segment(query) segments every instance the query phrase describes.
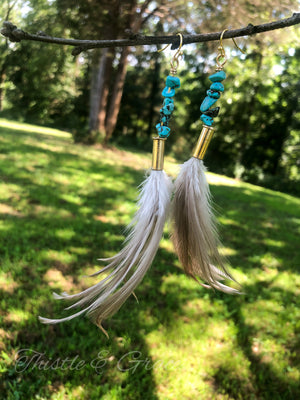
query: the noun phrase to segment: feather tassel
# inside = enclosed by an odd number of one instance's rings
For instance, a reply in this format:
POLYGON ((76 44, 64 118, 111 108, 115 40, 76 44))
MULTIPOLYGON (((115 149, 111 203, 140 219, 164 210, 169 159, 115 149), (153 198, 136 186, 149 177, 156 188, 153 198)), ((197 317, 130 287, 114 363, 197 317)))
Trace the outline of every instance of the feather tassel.
POLYGON ((74 303, 65 309, 81 308, 78 312, 64 318, 57 319, 39 318, 42 323, 49 324, 54 324, 70 320, 84 313, 88 315, 94 323, 103 330, 101 325, 102 321, 116 313, 142 280, 150 266, 157 251, 169 209, 172 190, 172 181, 162 169, 163 163, 164 139, 154 140, 153 153, 153 166, 151 172, 142 184, 138 200, 138 209, 132 221, 127 228, 128 235, 124 242, 123 249, 112 258, 100 259, 109 264, 91 276, 99 275, 104 272, 108 275, 94 285, 77 294, 69 295, 65 292, 60 295, 54 293, 54 298, 74 301, 74 303))
POLYGON ((203 157, 213 132, 212 128, 204 126, 194 153, 194 156, 182 165, 180 172, 175 182, 175 191, 172 210, 174 225, 172 238, 175 249, 187 275, 198 281, 198 277, 208 284, 199 283, 206 288, 214 288, 227 293, 240 293, 236 289, 226 286, 219 281, 225 279, 235 281, 225 266, 224 260, 218 249, 220 242, 218 236, 216 224, 216 220, 213 213, 211 196, 208 183, 205 176, 206 169, 201 158, 203 157))

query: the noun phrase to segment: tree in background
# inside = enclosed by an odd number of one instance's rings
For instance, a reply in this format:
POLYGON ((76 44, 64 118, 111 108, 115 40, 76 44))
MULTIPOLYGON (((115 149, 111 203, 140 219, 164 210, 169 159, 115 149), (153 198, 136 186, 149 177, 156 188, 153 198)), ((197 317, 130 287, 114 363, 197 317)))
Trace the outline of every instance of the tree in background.
MULTIPOLYGON (((9 57, 8 57, 10 53, 8 40, 6 38, 0 42, 0 113, 3 109, 4 92, 5 90, 4 86, 6 79, 6 73, 9 63, 9 57)), ((8 19, 12 18, 19 21, 20 17, 16 11, 16 7, 18 3, 18 0, 5 0, 0 5, 0 21, 10 20, 8 19)))
MULTIPOLYGON (((184 1, 173 1, 172 10, 167 6, 168 1, 139 1, 135 0, 119 1, 104 1, 100 4, 95 0, 86 1, 82 0, 76 2, 76 6, 74 9, 74 2, 69 0, 57 0, 58 14, 63 16, 63 20, 70 27, 71 35, 76 38, 103 39, 117 39, 129 35, 135 35, 142 30, 147 31, 147 27, 152 19, 172 20, 177 18, 172 16, 178 5, 182 5, 184 1)), ((95 50, 90 58, 91 74, 89 117, 89 124, 88 135, 81 135, 76 139, 87 142, 94 142, 98 140, 100 134, 105 144, 109 141, 116 127, 127 70, 128 58, 131 51, 130 47, 124 47, 118 52, 115 48, 95 50)), ((162 32, 162 26, 160 22, 160 30, 162 32)), ((159 29, 155 29, 156 33, 159 29)))
MULTIPOLYGON (((160 91, 169 68, 163 54, 157 55, 156 46, 85 51, 73 61, 68 48, 23 42, 12 46, 10 54, 6 56, 6 82, 11 82, 5 96, 12 106, 9 113, 27 120, 55 124, 73 131, 76 140, 91 143, 101 139, 106 143, 112 138, 120 143, 129 142, 143 146, 148 141, 161 105, 160 91)), ((253 182, 275 185, 277 176, 297 178, 296 158, 287 149, 296 149, 299 138, 299 127, 297 123, 299 85, 297 75, 299 39, 294 28, 257 35, 246 42, 247 54, 244 58, 234 49, 225 69, 228 74, 226 90, 221 102, 222 113, 214 139, 207 154, 208 162, 213 170, 253 182)), ((297 2, 289 0, 282 2, 275 0, 263 2, 231 1, 218 0, 206 2, 194 1, 113 1, 79 0, 75 2, 68 0, 33 0, 26 2, 20 0, 19 4, 27 4, 22 19, 23 29, 33 32, 43 30, 49 35, 91 39, 115 39, 137 34, 160 34, 180 31, 194 33, 222 30, 227 26, 240 27, 251 22, 255 24, 290 15, 297 2)), ((199 105, 206 92, 208 74, 213 69, 217 42, 210 42, 184 48, 186 64, 179 70, 183 85, 176 95, 176 112, 172 122, 175 134, 170 138, 173 154, 182 159, 188 154, 199 128, 199 105)), ((231 41, 226 40, 226 52, 231 53, 231 41)))
MULTIPOLYGON (((6 83, 5 100, 9 108, 4 115, 8 114, 12 117, 30 122, 35 122, 47 124, 64 121, 64 127, 72 120, 68 116, 74 109, 75 100, 78 94, 75 85, 75 79, 84 74, 84 70, 78 62, 74 63, 74 59, 65 48, 52 45, 42 46, 37 43, 22 43, 16 44, 9 44, 5 58, 6 83)), ((35 32, 42 31, 51 31, 52 35, 60 36, 65 34, 65 27, 56 23, 56 9, 46 0, 32 0, 31 2, 21 1, 15 3, 15 18, 20 20, 21 27, 35 32)), ((2 53, 0 60, 4 59, 2 53)))

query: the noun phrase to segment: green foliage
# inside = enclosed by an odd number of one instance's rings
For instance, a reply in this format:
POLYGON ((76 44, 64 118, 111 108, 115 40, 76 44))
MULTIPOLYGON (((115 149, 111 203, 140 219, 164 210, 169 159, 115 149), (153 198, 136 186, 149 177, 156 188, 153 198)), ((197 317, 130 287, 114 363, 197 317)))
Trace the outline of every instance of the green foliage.
MULTIPOLYGON (((235 50, 225 49, 229 58, 225 68, 228 76, 225 82, 225 92, 219 102, 221 109, 220 116, 216 121, 216 131, 206 157, 206 162, 212 171, 277 190, 299 195, 299 147, 300 139, 299 116, 299 37, 296 27, 260 35, 247 43, 247 55, 243 57, 235 50)), ((0 111, 3 95, 5 108, 0 114, 5 117, 59 127, 72 132, 75 141, 89 144, 96 141, 96 136, 103 137, 105 132, 89 132, 88 125, 92 69, 99 61, 99 51, 87 52, 75 59, 70 54, 70 49, 53 45, 28 42, 10 45, 2 38, 0 44, 0 111)), ((40 0, 23 1, 19 0, 10 13, 11 20, 30 32, 43 31, 54 36, 68 36, 94 39, 123 37, 134 1, 114 2, 81 1, 59 0, 54 1, 40 0)), ((169 70, 169 55, 157 54, 156 46, 132 49, 118 122, 113 135, 113 143, 149 150, 149 136, 155 133, 155 126, 162 100, 160 93, 169 70)), ((294 2, 290 0, 282 4, 278 1, 250 3, 246 1, 232 2, 234 6, 228 13, 228 5, 225 1, 211 2, 184 2, 180 0, 166 13, 166 7, 162 7, 159 22, 157 17, 150 18, 142 27, 145 34, 163 34, 165 30, 174 31, 179 29, 198 32, 200 22, 202 30, 212 31, 236 23, 260 22, 286 16, 294 2)), ((171 123, 171 135, 168 141, 167 151, 181 161, 185 160, 189 155, 201 128, 199 107, 210 84, 207 77, 214 67, 215 43, 205 43, 184 48, 185 58, 179 69, 182 85, 175 98, 175 110, 171 123)), ((8 0, 0 6, 0 19, 4 19, 9 5, 14 4, 13 0, 8 0)), ((117 52, 113 72, 107 90, 111 89, 115 80, 118 58, 117 52)), ((148 11, 164 3, 152 1, 148 11)), ((109 96, 103 110, 107 110, 113 96, 109 96)), ((138 1, 139 7, 143 7, 144 1, 138 1)), ((230 41, 223 41, 229 46, 230 41)))
MULTIPOLYGON (((122 233, 134 212, 137 188, 150 164, 150 154, 114 149, 105 149, 72 144, 71 134, 51 129, 0 120, 1 157, 0 212, 1 269, 0 276, 1 305, 0 390, 2 399, 125 399, 194 399, 293 400, 300 397, 299 386, 300 370, 298 354, 299 348, 299 253, 297 249, 299 240, 300 202, 297 198, 213 174, 207 175, 218 210, 224 245, 223 251, 234 268, 233 273, 242 284, 245 295, 231 296, 204 289, 183 274, 166 233, 151 269, 136 292, 139 303, 132 296, 115 316, 104 324, 110 335, 109 340, 83 317, 54 327, 42 325, 37 320, 38 315, 53 317, 65 315, 62 303, 51 298, 51 292, 76 292, 96 282, 98 278, 83 278, 100 268, 96 258, 113 256, 120 248, 124 237, 122 233), (36 352, 43 354, 38 363, 36 352)), ((167 156, 166 169, 170 174, 176 171, 175 161, 167 156)))
MULTIPOLYGON (((81 66, 79 59, 76 64, 69 51, 64 47, 34 42, 24 42, 11 45, 6 58, 6 79, 9 83, 5 91, 6 111, 2 114, 27 121, 37 121, 44 124, 54 124, 61 127, 72 129, 76 124, 83 125, 82 114, 86 119, 87 109, 82 113, 81 106, 81 96, 85 94, 82 84, 88 76, 86 66, 81 66)), ((57 9, 46 0, 32 1, 26 4, 26 12, 20 25, 31 32, 43 31, 52 36, 66 36, 66 27, 57 23, 57 9)))
MULTIPOLYGON (((277 190, 300 195, 299 188, 300 171, 299 166, 299 145, 300 139, 299 116, 300 109, 298 100, 300 91, 298 75, 299 58, 300 50, 287 47, 280 47, 280 52, 273 54, 273 49, 248 49, 249 55, 240 58, 234 50, 225 67, 227 78, 225 82, 225 91, 218 103, 221 108, 220 114, 215 123, 215 133, 206 156, 206 162, 210 170, 277 190)), ((175 108, 171 122, 171 133, 167 147, 173 156, 183 161, 189 156, 200 132, 202 124, 199 119, 200 115, 199 107, 211 83, 208 79, 208 75, 214 68, 214 62, 210 60, 198 60, 197 55, 187 54, 179 72, 182 87, 176 91, 175 108)), ((138 62, 135 68, 129 68, 119 120, 114 139, 116 143, 129 144, 135 143, 143 147, 150 134, 155 134, 155 118, 152 122, 152 129, 149 130, 149 101, 154 75, 154 60, 149 60, 150 55, 137 55, 138 62), (146 71, 143 67, 145 61, 150 64, 146 71)), ((160 94, 169 70, 169 65, 163 62, 158 80, 158 94, 155 98, 155 114, 158 119, 162 98, 160 94)), ((230 48, 226 51, 230 55, 230 48)), ((207 51, 203 46, 203 52, 207 51)))

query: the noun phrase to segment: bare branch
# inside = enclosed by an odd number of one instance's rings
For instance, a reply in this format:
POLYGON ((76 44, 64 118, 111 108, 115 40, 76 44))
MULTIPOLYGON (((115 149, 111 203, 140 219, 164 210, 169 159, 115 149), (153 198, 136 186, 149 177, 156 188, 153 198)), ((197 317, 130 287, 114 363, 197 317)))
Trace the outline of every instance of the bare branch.
MULTIPOLYGON (((1 34, 13 42, 19 42, 23 40, 28 40, 74 46, 76 46, 72 53, 76 55, 85 50, 96 48, 121 47, 160 44, 172 44, 172 48, 177 48, 179 44, 179 38, 177 35, 167 36, 145 36, 137 34, 126 39, 108 40, 78 40, 52 37, 45 34, 31 34, 19 29, 9 21, 5 21, 1 30, 1 34)), ((292 17, 258 25, 254 25, 250 24, 243 28, 232 30, 225 31, 223 38, 233 38, 252 35, 273 30, 292 26, 300 23, 300 13, 294 13, 292 17)), ((183 44, 186 44, 219 40, 221 32, 201 34, 191 34, 183 35, 183 44)))
POLYGON ((18 0, 15 0, 11 5, 9 1, 8 1, 6 17, 6 20, 8 20, 11 12, 16 4, 18 0))

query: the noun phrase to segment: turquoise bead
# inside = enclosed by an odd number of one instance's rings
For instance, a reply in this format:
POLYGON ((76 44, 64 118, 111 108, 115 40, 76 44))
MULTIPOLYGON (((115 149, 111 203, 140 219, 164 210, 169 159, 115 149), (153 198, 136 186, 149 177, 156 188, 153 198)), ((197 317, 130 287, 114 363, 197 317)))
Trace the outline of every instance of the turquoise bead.
POLYGON ((220 82, 224 80, 225 78, 226 80, 226 73, 223 71, 219 71, 209 76, 209 80, 213 82, 220 82))
POLYGON ((200 117, 200 121, 201 119, 202 121, 205 125, 212 126, 213 122, 213 118, 204 114, 203 113, 200 117))
POLYGON ((174 105, 172 104, 168 104, 170 105, 165 106, 160 109, 160 112, 164 114, 165 115, 171 115, 174 109, 174 105))
POLYGON ((164 126, 159 123, 156 126, 157 131, 159 135, 159 137, 165 138, 169 136, 170 132, 170 128, 166 126, 164 126))
POLYGON ((167 76, 166 81, 166 85, 167 87, 176 88, 180 88, 180 79, 178 77, 172 76, 167 76))
POLYGON ((203 101, 200 107, 200 111, 203 113, 209 109, 217 100, 218 99, 214 98, 207 96, 203 101))
POLYGON ((220 98, 220 93, 215 91, 210 90, 206 90, 208 91, 206 92, 209 97, 216 98, 216 99, 220 98))
POLYGON ((174 104, 174 100, 171 98, 165 98, 163 103, 164 107, 165 105, 174 104))
POLYGON ((163 91, 162 92, 162 96, 165 97, 173 97, 175 94, 175 89, 169 88, 170 87, 165 87, 163 91))
POLYGON ((163 116, 162 118, 161 116, 161 122, 166 123, 167 123, 167 119, 168 121, 167 117, 163 116))
POLYGON ((220 92, 224 92, 224 87, 222 83, 218 82, 214 82, 210 87, 211 90, 220 91, 220 92))

